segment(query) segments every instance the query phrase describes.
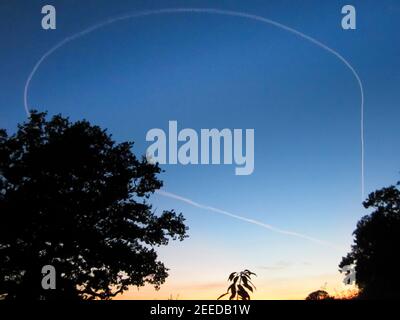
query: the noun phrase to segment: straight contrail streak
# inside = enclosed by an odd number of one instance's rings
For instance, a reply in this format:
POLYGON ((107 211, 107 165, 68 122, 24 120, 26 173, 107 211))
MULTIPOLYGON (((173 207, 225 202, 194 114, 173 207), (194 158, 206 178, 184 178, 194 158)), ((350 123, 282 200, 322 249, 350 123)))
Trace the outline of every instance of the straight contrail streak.
POLYGON ((268 24, 289 32, 307 40, 337 57, 353 74, 358 84, 360 90, 361 102, 360 132, 361 148, 361 194, 362 202, 364 199, 364 127, 364 91, 362 82, 358 74, 351 64, 340 54, 336 51, 319 41, 295 29, 270 19, 248 13, 211 8, 167 8, 165 9, 153 10, 137 12, 108 19, 66 38, 58 43, 46 52, 37 62, 30 73, 26 81, 24 88, 24 105, 26 113, 29 118, 28 93, 30 84, 33 77, 44 60, 61 47, 70 42, 86 35, 102 27, 112 24, 116 22, 134 18, 152 15, 179 13, 199 13, 223 15, 228 16, 239 17, 257 21, 268 24))
POLYGON ((264 228, 274 232, 282 234, 296 237, 311 241, 315 243, 333 248, 333 249, 343 251, 343 249, 330 243, 307 235, 292 231, 288 230, 281 229, 265 223, 249 218, 239 215, 217 208, 199 203, 192 200, 173 193, 168 192, 159 190, 155 194, 165 197, 180 201, 195 207, 206 210, 223 215, 253 224, 264 228))

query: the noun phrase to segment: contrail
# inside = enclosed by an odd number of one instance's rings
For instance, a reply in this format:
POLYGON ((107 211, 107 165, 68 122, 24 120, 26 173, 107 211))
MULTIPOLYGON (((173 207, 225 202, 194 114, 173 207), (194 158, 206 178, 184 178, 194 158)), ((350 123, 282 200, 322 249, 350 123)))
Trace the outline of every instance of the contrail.
POLYGON ((153 15, 179 13, 201 13, 223 15, 228 16, 239 17, 257 21, 268 24, 289 32, 309 41, 337 57, 353 74, 359 86, 361 99, 360 137, 361 141, 361 197, 364 201, 364 113, 364 91, 362 82, 358 74, 351 64, 340 54, 336 51, 319 41, 295 29, 280 23, 264 17, 242 12, 210 8, 168 8, 164 9, 137 12, 112 18, 85 29, 73 35, 67 37, 48 50, 37 62, 34 66, 27 79, 24 88, 24 105, 27 116, 29 117, 28 94, 30 84, 33 77, 44 60, 61 47, 70 42, 86 35, 98 29, 116 22, 133 18, 153 15))
MULTIPOLYGON (((23 97, 25 110, 28 117, 30 116, 28 101, 28 97, 29 87, 33 77, 43 62, 56 51, 68 43, 84 36, 98 29, 111 24, 128 19, 152 15, 182 13, 198 13, 213 14, 244 18, 271 25, 289 32, 310 42, 330 53, 340 60, 351 72, 357 81, 360 90, 361 102, 360 134, 361 140, 361 193, 362 201, 364 198, 364 91, 362 82, 357 72, 347 60, 340 54, 326 45, 315 39, 297 30, 275 21, 259 16, 247 13, 210 8, 170 8, 168 9, 163 9, 137 12, 108 19, 65 38, 47 51, 35 64, 27 79, 25 84, 23 97)), ((178 195, 162 191, 157 191, 159 195, 181 201, 193 206, 253 224, 275 232, 308 240, 318 244, 328 246, 335 249, 343 250, 330 243, 306 235, 291 231, 280 229, 265 223, 234 214, 224 210, 204 205, 178 195)))
POLYGON ((281 229, 271 225, 252 219, 239 215, 217 208, 202 204, 176 194, 164 191, 159 190, 155 192, 161 196, 177 200, 198 208, 206 210, 223 215, 253 224, 264 228, 274 232, 282 234, 296 237, 304 239, 322 245, 327 246, 336 250, 344 251, 342 250, 344 249, 337 246, 326 241, 315 238, 307 235, 292 231, 288 230, 281 229))

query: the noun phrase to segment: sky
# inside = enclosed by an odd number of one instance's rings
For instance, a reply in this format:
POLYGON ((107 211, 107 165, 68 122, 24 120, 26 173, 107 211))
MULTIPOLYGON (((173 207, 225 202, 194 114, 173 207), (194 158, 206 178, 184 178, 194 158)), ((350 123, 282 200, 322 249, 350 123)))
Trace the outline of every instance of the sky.
MULTIPOLYGON (((327 288, 331 291, 343 289, 337 263, 349 251, 356 222, 368 212, 361 206, 360 163, 360 91, 354 76, 340 60, 316 45, 279 28, 244 18, 201 13, 173 13, 128 19, 106 26, 66 44, 46 59, 34 75, 28 93, 29 107, 54 114, 60 113, 75 120, 84 118, 109 130, 117 141, 134 141, 134 154, 143 155, 150 143, 145 141, 146 133, 154 127, 168 131, 168 121, 176 119, 179 129, 255 129, 255 171, 249 176, 234 175, 235 165, 163 165, 164 191, 201 204, 197 207, 176 198, 154 195, 151 200, 157 212, 172 208, 184 214, 189 230, 189 238, 158 249, 160 259, 170 270, 170 275, 160 292, 148 286, 125 293, 121 298, 140 299, 214 299, 226 290, 228 273, 248 268, 257 274, 255 299, 301 299, 314 289, 327 288), (325 241, 328 245, 272 230, 204 208, 208 206, 279 228, 325 241)), ((0 126, 12 134, 18 123, 26 119, 23 101, 24 85, 33 67, 46 51, 67 37, 111 18, 137 12, 167 8, 215 8, 258 15, 286 25, 314 38, 340 53, 357 71, 364 86, 365 100, 365 193, 399 181, 399 120, 400 46, 398 39, 400 4, 397 0, 373 1, 351 1, 357 13, 357 30, 343 30, 341 9, 348 1, 136 1, 76 0, 40 1, 0 0, 0 126), (57 30, 41 29, 41 7, 47 4, 53 4, 57 11, 57 30)))

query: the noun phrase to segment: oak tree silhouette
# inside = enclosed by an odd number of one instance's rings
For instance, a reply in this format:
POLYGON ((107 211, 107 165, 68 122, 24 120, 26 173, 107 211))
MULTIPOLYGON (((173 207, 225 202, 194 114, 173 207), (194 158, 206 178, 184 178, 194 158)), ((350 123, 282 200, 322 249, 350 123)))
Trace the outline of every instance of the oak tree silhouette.
POLYGON ((127 142, 117 144, 106 131, 85 121, 72 122, 58 114, 48 121, 45 113, 33 112, 27 122, 19 125, 16 133, 9 137, 4 129, 0 131, 0 296, 7 299, 95 299, 108 299, 128 289, 128 286, 143 286, 146 282, 159 288, 169 274, 163 263, 157 260, 156 246, 165 245, 172 239, 184 240, 187 231, 182 214, 177 214, 173 211, 164 211, 157 216, 148 202, 148 197, 163 185, 157 176, 161 171, 158 165, 149 164, 145 158, 137 159, 131 150, 133 143, 127 142), (57 271, 56 290, 43 290, 41 286, 41 268, 45 265, 53 265, 57 271))
POLYGON ((339 265, 341 267, 355 263, 356 279, 356 283, 360 290, 359 298, 374 299, 400 298, 400 292, 398 289, 400 285, 400 275, 398 269, 398 264, 400 248, 400 192, 397 186, 390 186, 371 193, 363 204, 365 208, 373 208, 374 210, 370 215, 366 215, 358 222, 356 230, 353 232, 354 238, 354 243, 350 252, 344 257, 339 265))

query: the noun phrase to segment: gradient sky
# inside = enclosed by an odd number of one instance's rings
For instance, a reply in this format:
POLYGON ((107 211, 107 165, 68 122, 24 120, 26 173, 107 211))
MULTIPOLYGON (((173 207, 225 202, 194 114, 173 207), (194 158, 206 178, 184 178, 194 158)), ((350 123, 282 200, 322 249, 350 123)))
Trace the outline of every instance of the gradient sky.
MULTIPOLYGON (((159 250, 160 258, 171 270, 165 286, 157 293, 150 287, 129 292, 122 297, 160 299, 179 295, 180 299, 215 298, 224 291, 228 273, 247 268, 257 273, 255 298, 303 298, 308 292, 326 285, 331 291, 341 289, 337 265, 349 249, 355 224, 367 211, 362 208, 360 198, 360 95, 358 85, 350 71, 335 57, 313 44, 275 27, 240 18, 202 14, 171 14, 126 20, 103 28, 64 46, 43 63, 32 81, 29 94, 29 106, 55 114, 60 113, 74 120, 85 118, 108 129, 118 141, 133 140, 135 154, 142 155, 149 144, 145 140, 146 132, 153 128, 168 129, 168 120, 177 120, 179 128, 232 128, 255 128, 255 172, 249 176, 234 176, 234 165, 196 166, 164 165, 164 190, 195 201, 285 229, 305 234, 334 244, 343 250, 337 250, 302 239, 278 233, 174 200, 155 195, 152 200, 157 212, 172 207, 186 216, 190 238, 159 250)), ((398 39, 400 4, 397 0, 375 1, 350 1, 357 9, 357 30, 344 31, 341 27, 341 9, 348 1, 157 1, 128 1, 84 0, 38 1, 0 0, 0 126, 13 133, 18 122, 24 121, 23 90, 26 79, 36 62, 47 50, 66 37, 108 18, 149 9, 188 7, 210 7, 256 14, 283 23, 319 40, 342 54, 355 68, 363 81, 365 93, 365 183, 366 193, 393 183, 399 178, 400 151, 399 147, 400 45, 398 39), (57 8, 57 31, 41 30, 41 6, 50 3, 57 8)))

